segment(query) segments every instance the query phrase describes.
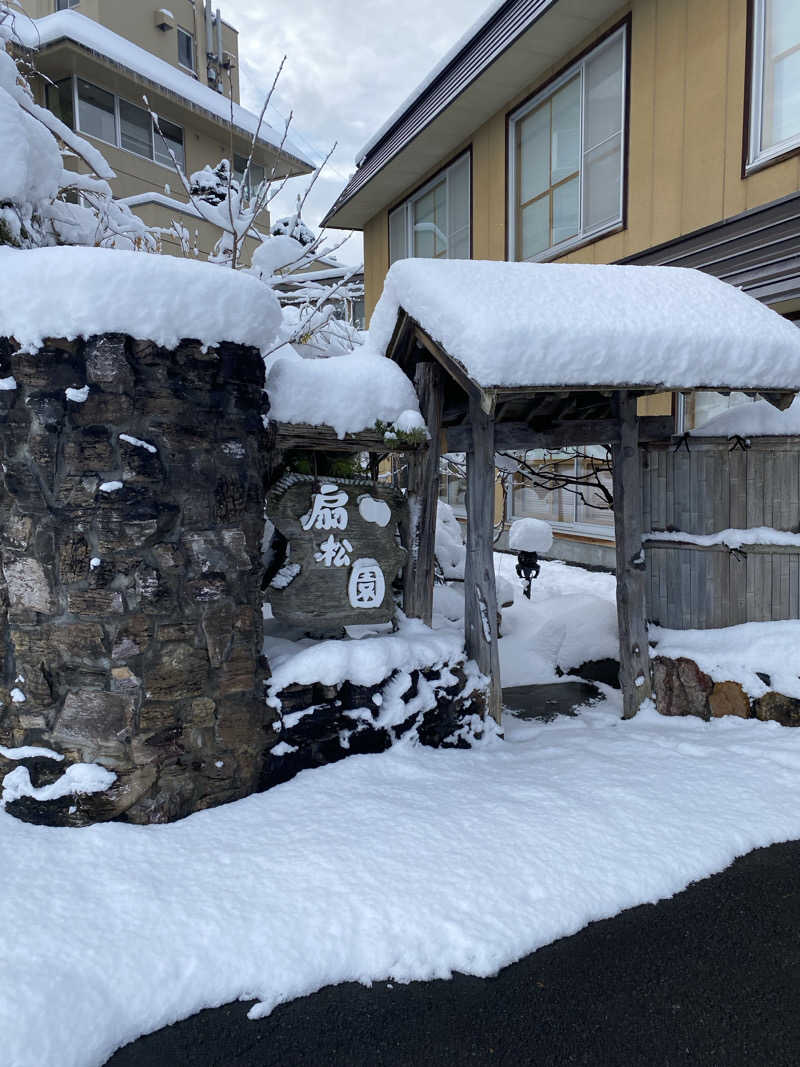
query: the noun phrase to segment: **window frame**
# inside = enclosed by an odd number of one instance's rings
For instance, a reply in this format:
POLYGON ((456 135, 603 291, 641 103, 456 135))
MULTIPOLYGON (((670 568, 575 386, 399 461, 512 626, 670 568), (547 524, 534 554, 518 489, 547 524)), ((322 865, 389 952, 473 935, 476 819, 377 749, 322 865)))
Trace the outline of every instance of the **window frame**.
MULTIPOLYGON (((80 101, 78 87, 79 76, 75 74, 69 76, 72 84, 73 117, 75 131, 103 143, 169 170, 174 170, 172 162, 164 163, 155 157, 155 140, 158 136, 151 122, 151 147, 152 155, 146 156, 122 145, 121 134, 120 101, 147 113, 147 109, 114 92, 84 78, 79 79, 85 83, 113 97, 114 103, 114 115, 115 141, 109 141, 81 129, 80 120, 80 101)), ((185 127, 171 119, 158 115, 160 119, 181 130, 183 141, 183 168, 186 173, 186 134, 185 127)))
MULTIPOLYGON (((412 206, 443 181, 448 182, 445 210, 449 218, 450 207, 449 190, 449 173, 458 165, 466 161, 468 211, 468 260, 473 258, 473 232, 472 205, 473 185, 472 162, 472 147, 471 145, 446 163, 419 187, 387 212, 387 224, 389 263, 391 267, 391 243, 392 217, 400 211, 405 211, 404 231, 407 256, 399 258, 430 258, 428 257, 415 257, 410 251, 413 247, 413 217, 412 206)), ((452 237, 448 234, 448 246, 452 237)))
POLYGON ((55 0, 54 9, 56 12, 64 10, 68 10, 79 6, 79 0, 55 0))
POLYGON ((797 154, 800 150, 800 130, 794 135, 762 151, 764 83, 766 75, 766 5, 769 0, 748 0, 748 33, 749 45, 746 69, 747 85, 745 115, 745 149, 743 155, 743 177, 797 154))
POLYGON ((182 69, 190 71, 195 76, 197 72, 197 61, 195 43, 195 34, 187 30, 180 26, 176 26, 177 59, 178 64, 182 69), (181 33, 190 40, 190 52, 192 65, 188 66, 181 61, 180 38, 181 33))
POLYGON ((625 229, 627 224, 627 185, 629 130, 630 70, 630 16, 599 39, 553 78, 507 115, 506 159, 507 163, 507 259, 511 261, 540 262, 552 260, 601 238, 625 229), (517 132, 518 124, 547 102, 575 76, 580 75, 579 195, 580 230, 577 234, 549 247, 527 260, 519 259, 517 252, 519 218, 517 200, 519 177, 517 171, 517 132), (620 115, 620 185, 619 210, 614 219, 589 228, 584 227, 585 194, 585 165, 584 125, 585 119, 584 74, 586 66, 604 49, 618 39, 622 42, 621 71, 622 85, 620 115))

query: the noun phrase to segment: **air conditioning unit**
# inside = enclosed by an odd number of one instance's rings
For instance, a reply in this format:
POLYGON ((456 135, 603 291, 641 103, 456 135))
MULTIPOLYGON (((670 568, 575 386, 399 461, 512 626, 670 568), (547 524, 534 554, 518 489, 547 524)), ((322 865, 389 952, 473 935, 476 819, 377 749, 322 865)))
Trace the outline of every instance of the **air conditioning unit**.
POLYGON ((227 70, 237 67, 236 66, 235 56, 231 53, 227 51, 223 51, 223 59, 222 66, 227 70))
POLYGON ((159 29, 165 32, 175 28, 175 19, 173 13, 169 10, 165 8, 161 8, 156 10, 154 14, 155 25, 159 29))

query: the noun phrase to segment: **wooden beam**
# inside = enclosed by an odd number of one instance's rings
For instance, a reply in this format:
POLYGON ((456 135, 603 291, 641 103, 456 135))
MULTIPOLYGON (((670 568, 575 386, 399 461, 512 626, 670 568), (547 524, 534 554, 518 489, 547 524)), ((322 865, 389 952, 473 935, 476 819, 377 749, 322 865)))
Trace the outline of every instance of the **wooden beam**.
POLYGON ((470 396, 470 416, 473 432, 466 458, 467 474, 466 498, 467 526, 466 536, 467 546, 465 573, 465 644, 468 657, 475 660, 481 672, 489 678, 488 713, 499 723, 501 719, 502 699, 498 646, 496 591, 493 558, 494 488, 494 424, 492 413, 485 410, 479 397, 470 396))
POLYGON ((424 442, 412 444, 399 441, 389 443, 385 441, 383 433, 373 430, 365 431, 355 434, 348 434, 343 438, 339 438, 333 428, 328 426, 315 426, 304 424, 271 423, 275 428, 275 448, 284 451, 295 449, 317 451, 350 453, 355 452, 367 452, 385 454, 390 452, 403 453, 424 453, 428 447, 428 442, 424 442))
POLYGON ((409 528, 405 536, 409 555, 404 574, 404 612, 410 617, 420 618, 429 626, 432 619, 437 501, 439 490, 439 465, 442 411, 444 392, 444 372, 436 360, 418 363, 415 375, 415 385, 422 415, 430 433, 430 444, 424 452, 410 455, 408 463, 409 528))
POLYGON ((620 652, 619 678, 623 697, 623 718, 632 718, 644 700, 652 696, 651 672, 645 610, 646 567, 642 543, 642 503, 641 468, 636 397, 627 391, 620 391, 616 399, 619 422, 619 441, 612 443, 614 513, 615 523, 617 608, 620 652))
MULTIPOLYGON (((612 443, 619 439, 619 426, 617 420, 605 419, 577 419, 553 422, 547 431, 539 432, 533 430, 524 422, 497 423, 495 427, 495 450, 555 449, 581 445, 612 443)), ((640 419, 640 440, 661 441, 669 439, 674 434, 674 420, 672 416, 648 416, 640 419)), ((451 452, 463 452, 469 449, 473 431, 468 423, 446 428, 447 450, 451 452)))

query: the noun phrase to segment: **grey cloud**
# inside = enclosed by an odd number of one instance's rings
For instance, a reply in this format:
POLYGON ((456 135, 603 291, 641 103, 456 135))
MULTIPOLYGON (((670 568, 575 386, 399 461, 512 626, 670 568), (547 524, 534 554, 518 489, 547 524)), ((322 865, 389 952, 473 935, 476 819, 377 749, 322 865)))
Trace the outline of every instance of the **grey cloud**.
MULTIPOLYGON (((283 54, 288 57, 274 100, 278 114, 284 117, 293 110, 292 137, 307 151, 321 159, 336 140, 338 148, 309 197, 303 214, 310 225, 317 226, 353 171, 355 154, 485 8, 487 0, 442 0, 434 4, 411 0, 399 5, 383 0, 344 0, 338 3, 300 0, 274 5, 252 0, 226 0, 221 15, 238 28, 243 105, 258 111, 283 54)), ((273 218, 291 212, 297 194, 305 189, 307 178, 290 181, 273 203, 273 218)), ((354 262, 361 258, 361 236, 356 234, 337 254, 345 261, 354 262)), ((274 125, 281 121, 274 110, 269 117, 274 125)))

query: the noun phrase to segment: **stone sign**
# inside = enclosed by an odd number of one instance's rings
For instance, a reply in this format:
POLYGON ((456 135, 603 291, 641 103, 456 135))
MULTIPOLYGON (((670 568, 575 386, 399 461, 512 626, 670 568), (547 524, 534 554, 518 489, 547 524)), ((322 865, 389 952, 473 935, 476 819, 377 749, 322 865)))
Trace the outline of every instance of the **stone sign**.
POLYGON ((268 497, 267 516, 288 542, 286 560, 266 591, 275 617, 291 624, 322 631, 339 630, 342 626, 390 621, 396 611, 391 587, 408 554, 399 542, 399 529, 406 524, 407 503, 401 491, 370 481, 299 475, 289 475, 278 483, 268 497))

